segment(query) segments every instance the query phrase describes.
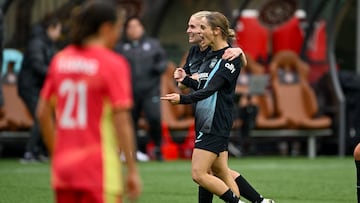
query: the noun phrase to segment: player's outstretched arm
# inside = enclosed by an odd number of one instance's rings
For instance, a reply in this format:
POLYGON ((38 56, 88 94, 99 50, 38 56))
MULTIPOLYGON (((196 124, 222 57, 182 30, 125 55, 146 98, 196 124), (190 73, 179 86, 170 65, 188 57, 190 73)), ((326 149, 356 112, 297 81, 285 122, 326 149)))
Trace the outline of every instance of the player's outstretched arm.
POLYGON ((37 116, 39 120, 40 127, 44 141, 47 147, 50 157, 53 153, 55 140, 55 130, 53 108, 50 102, 45 100, 40 97, 37 108, 37 116))
POLYGON ((135 150, 134 134, 132 125, 132 120, 130 112, 128 109, 124 109, 120 110, 114 110, 114 114, 113 116, 115 129, 116 129, 117 136, 119 140, 119 146, 125 156, 126 160, 126 164, 128 169, 127 172, 127 179, 126 184, 127 194, 130 200, 136 200, 140 195, 142 189, 140 177, 138 171, 136 162, 134 154, 135 150))

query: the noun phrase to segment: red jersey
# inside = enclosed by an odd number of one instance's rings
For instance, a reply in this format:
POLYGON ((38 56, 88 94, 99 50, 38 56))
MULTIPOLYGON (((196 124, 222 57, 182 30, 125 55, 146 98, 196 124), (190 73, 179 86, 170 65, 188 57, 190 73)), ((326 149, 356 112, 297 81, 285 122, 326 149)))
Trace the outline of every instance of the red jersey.
POLYGON ((41 93, 42 99, 51 101, 54 97, 56 117, 56 140, 52 165, 52 184, 57 189, 98 189, 115 194, 122 193, 120 163, 118 153, 118 145, 113 126, 111 115, 112 108, 122 108, 129 109, 132 105, 130 70, 127 61, 122 57, 106 48, 98 47, 89 47, 81 48, 73 46, 69 46, 54 57, 51 63, 48 75, 41 93))

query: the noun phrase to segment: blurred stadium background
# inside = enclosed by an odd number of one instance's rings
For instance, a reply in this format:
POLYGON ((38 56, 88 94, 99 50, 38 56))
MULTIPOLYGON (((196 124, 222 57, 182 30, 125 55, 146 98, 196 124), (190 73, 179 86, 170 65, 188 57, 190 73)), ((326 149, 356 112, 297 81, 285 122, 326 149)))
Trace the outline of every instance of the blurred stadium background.
MULTIPOLYGON (((238 0, 208 1, 204 0, 194 1, 190 0, 182 1, 160 0, 153 1, 147 0, 116 0, 125 7, 129 15, 135 14, 141 16, 145 24, 148 35, 158 38, 166 49, 169 58, 172 62, 169 66, 169 70, 179 65, 186 51, 190 46, 187 42, 186 27, 189 16, 193 13, 200 10, 218 10, 227 15, 237 33, 238 40, 233 44, 243 48, 252 63, 247 68, 252 71, 255 66, 261 66, 265 75, 271 75, 269 67, 274 55, 279 51, 292 50, 306 63, 311 67, 306 79, 311 87, 310 94, 315 93, 315 106, 311 107, 307 104, 301 104, 306 111, 312 108, 311 117, 316 118, 324 115, 331 119, 331 124, 316 126, 294 126, 269 124, 269 118, 281 117, 276 95, 272 94, 273 103, 268 106, 269 110, 265 114, 265 124, 257 121, 251 128, 252 136, 242 136, 244 139, 235 144, 242 145, 244 153, 251 154, 290 154, 293 147, 297 154, 308 154, 312 156, 319 154, 344 156, 352 153, 353 146, 357 141, 356 137, 355 110, 358 106, 356 98, 359 93, 358 77, 360 70, 358 63, 360 57, 355 56, 359 53, 356 42, 357 24, 357 0, 334 0, 326 1, 294 0, 290 1, 276 0, 238 0), (276 22, 275 16, 281 16, 285 19, 276 22), (316 129, 310 133, 307 128, 316 129), (275 9, 278 13, 270 13, 275 9), (270 14, 266 15, 269 10, 270 14)), ((72 12, 83 0, 1 0, 0 5, 3 9, 4 15, 4 46, 5 50, 23 51, 30 32, 31 26, 49 12, 54 12, 58 14, 65 24, 62 38, 58 43, 59 50, 67 44, 68 22, 72 12)), ((9 112, 7 117, 0 122, 0 152, 3 156, 13 152, 21 151, 21 144, 27 136, 26 132, 31 123, 19 106, 14 88, 5 86, 5 113, 9 112), (11 141, 16 138, 15 148, 11 141)), ((10 59, 15 55, 7 54, 4 58, 2 77, 6 80, 10 70, 15 70, 15 78, 19 68, 17 62, 22 59, 10 59)), ((172 131, 170 135, 183 137, 187 135, 170 126, 164 118, 165 123, 172 131)), ((174 119, 175 124, 190 113, 178 112, 174 119)), ((259 109, 258 117, 262 116, 264 107, 258 101, 257 105, 259 109)), ((164 77, 166 81, 172 79, 164 77)), ((169 111, 180 111, 172 109, 169 111)), ((240 126, 234 124, 235 128, 240 126)), ((310 99, 305 99, 307 103, 310 99)))
MULTIPOLYGON (((128 15, 137 14, 143 19, 148 35, 159 39, 166 50, 170 61, 168 73, 172 73, 173 68, 180 65, 184 55, 189 48, 186 32, 188 18, 193 13, 200 10, 215 10, 223 12, 230 20, 237 34, 238 39, 234 44, 244 49, 250 62, 246 69, 249 73, 264 75, 271 79, 277 72, 272 72, 270 67, 278 52, 290 50, 297 54, 290 61, 303 61, 309 69, 295 68, 295 78, 305 77, 309 93, 296 95, 305 100, 292 106, 280 105, 278 101, 284 99, 285 103, 292 103, 289 96, 284 98, 281 94, 282 90, 273 90, 273 84, 269 79, 266 89, 266 94, 254 95, 258 113, 255 118, 250 118, 250 124, 240 120, 234 123, 232 139, 233 148, 232 155, 241 159, 234 158, 230 160, 231 167, 240 170, 262 193, 274 198, 277 202, 296 203, 355 202, 355 168, 351 157, 354 145, 358 143, 360 121, 356 113, 360 106, 360 39, 359 1, 355 0, 222 0, 116 0, 126 8, 128 15), (278 109, 303 109, 308 118, 304 125, 283 121, 284 117, 278 109), (317 121, 323 116, 330 119, 330 123, 317 121), (283 19, 277 19, 273 16, 283 16, 283 19)), ((2 85, 4 93, 4 118, 0 119, 0 202, 48 202, 52 198, 49 182, 49 164, 27 165, 20 165, 17 159, 22 155, 32 122, 17 95, 16 84, 11 82, 2 85)), ((162 111, 166 113, 163 124, 164 148, 166 163, 141 163, 140 167, 144 178, 145 190, 141 202, 194 202, 196 197, 196 189, 190 178, 190 163, 188 159, 191 154, 193 132, 191 108, 177 108, 164 106, 162 111), (163 194, 162 200, 158 200, 159 194, 163 194)), ((15 50, 19 53, 23 52, 33 24, 37 22, 48 12, 57 12, 65 25, 62 38, 57 45, 60 50, 67 44, 68 25, 71 12, 84 0, 0 0, 0 5, 4 14, 4 51, 15 50)), ((13 70, 16 78, 18 59, 10 59, 8 63, 3 63, 2 74, 3 80, 7 81, 9 70, 13 70)), ((172 90, 171 76, 163 75, 164 91, 172 90)), ((146 134, 146 123, 139 124, 145 126, 142 134, 146 134)), ((245 84, 245 91, 249 91, 249 84, 245 84)), ((295 112, 291 111, 287 115, 291 116, 295 112)))

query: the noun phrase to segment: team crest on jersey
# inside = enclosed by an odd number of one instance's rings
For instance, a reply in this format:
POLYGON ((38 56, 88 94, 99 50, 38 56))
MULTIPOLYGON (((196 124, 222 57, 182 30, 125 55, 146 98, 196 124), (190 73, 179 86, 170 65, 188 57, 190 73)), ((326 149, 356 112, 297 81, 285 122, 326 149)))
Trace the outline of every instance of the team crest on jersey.
POLYGON ((214 68, 218 60, 216 59, 218 58, 215 58, 211 60, 209 66, 209 68, 212 68, 210 69, 214 68))

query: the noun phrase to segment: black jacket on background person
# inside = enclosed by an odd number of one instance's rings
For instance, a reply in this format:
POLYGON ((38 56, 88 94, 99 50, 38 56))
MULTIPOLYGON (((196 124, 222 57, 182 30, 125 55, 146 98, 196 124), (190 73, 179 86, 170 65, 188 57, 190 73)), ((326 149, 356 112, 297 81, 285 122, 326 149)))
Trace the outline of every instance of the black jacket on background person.
POLYGON ((146 36, 143 36, 140 40, 136 41, 123 40, 115 46, 115 51, 125 56, 129 63, 131 67, 133 91, 135 95, 138 93, 142 93, 160 87, 160 82, 161 74, 165 71, 168 62, 165 51, 157 40, 146 36))
POLYGON ((54 44, 48 36, 45 29, 42 26, 38 25, 33 28, 30 40, 26 48, 22 65, 18 78, 18 87, 19 93, 21 97, 27 96, 27 94, 34 94, 38 95, 41 89, 47 73, 50 62, 55 53, 55 48, 54 44))
MULTIPOLYGON (((154 153, 157 160, 162 160, 162 157, 160 147, 162 142, 161 121, 160 98, 161 76, 166 69, 168 63, 164 49, 161 46, 159 40, 144 36, 140 40, 134 41, 124 40, 118 43, 114 50, 123 55, 128 61, 131 68, 132 82, 134 105, 132 112, 133 122, 137 124, 143 112, 143 114, 150 127, 148 133, 155 145, 154 153)), ((137 150, 146 153, 146 145, 149 140, 143 140, 137 135, 137 150)), ((135 132, 138 132, 138 125, 135 125, 135 132)))

